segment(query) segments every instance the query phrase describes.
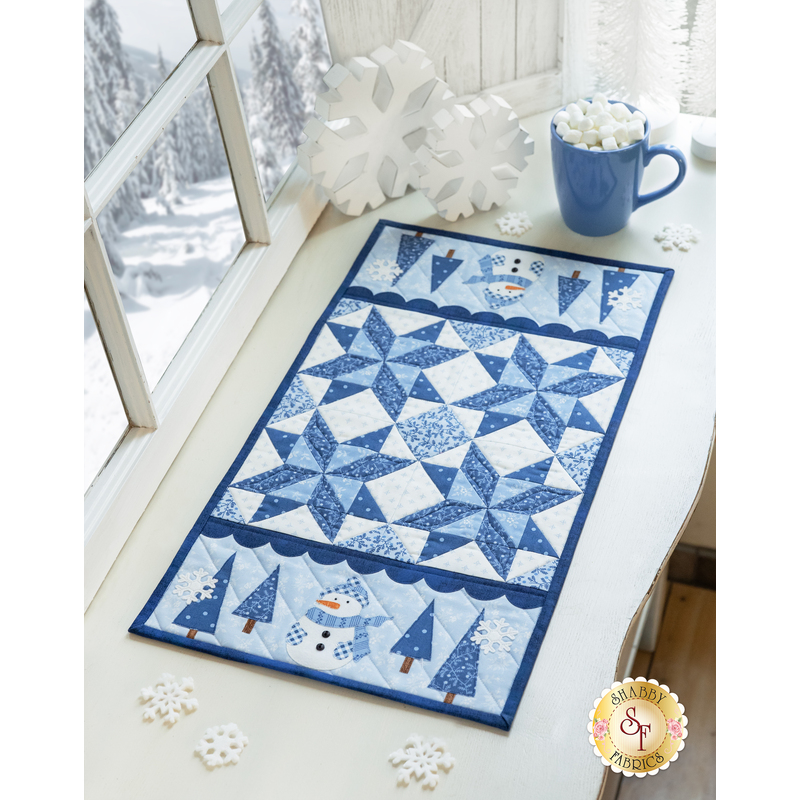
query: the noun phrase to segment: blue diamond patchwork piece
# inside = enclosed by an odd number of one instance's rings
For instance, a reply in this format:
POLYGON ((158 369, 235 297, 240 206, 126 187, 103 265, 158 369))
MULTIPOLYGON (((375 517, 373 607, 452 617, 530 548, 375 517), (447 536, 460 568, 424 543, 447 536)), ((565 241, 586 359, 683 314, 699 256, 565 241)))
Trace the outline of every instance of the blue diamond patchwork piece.
POLYGON ((535 485, 528 491, 504 501, 497 505, 497 509, 528 513, 532 515, 556 506, 578 495, 578 492, 552 487, 535 485))
POLYGON ((432 344, 412 351, 393 359, 391 362, 414 365, 424 369, 437 366, 465 354, 465 351, 432 344))
POLYGON ((452 404, 459 407, 476 410, 486 410, 490 408, 504 404, 530 393, 529 389, 521 387, 505 385, 497 385, 471 396, 462 399, 452 404))
POLYGON ((622 380, 622 378, 615 376, 602 375, 593 373, 583 373, 547 387, 548 392, 570 395, 578 397, 583 397, 597 392, 622 380))
POLYGON ((303 436, 309 449, 322 470, 326 469, 337 447, 338 443, 319 412, 315 412, 304 432, 303 436))
POLYGON ((334 470, 331 474, 364 481, 374 480, 397 471, 413 463, 409 460, 380 454, 374 454, 334 470))
POLYGON ((543 398, 540 394, 535 400, 528 414, 528 420, 538 435, 553 451, 557 450, 567 426, 560 416, 555 412, 543 398))
POLYGON ((534 386, 538 387, 548 365, 544 358, 539 354, 525 338, 521 336, 518 341, 512 356, 512 360, 534 386))
POLYGON ((419 459, 433 456, 469 442, 470 438, 461 424, 449 408, 442 407, 408 419, 397 424, 397 429, 414 455, 419 459))
POLYGON ((383 358, 386 358, 396 337, 381 315, 375 307, 373 307, 363 327, 363 329, 370 341, 380 353, 383 358))
POLYGON ((325 536, 330 541, 334 540, 344 521, 345 511, 338 499, 334 488, 324 477, 319 483, 308 502, 308 508, 325 536))
POLYGON ((481 509, 477 506, 449 501, 443 501, 435 505, 407 516, 397 521, 398 524, 425 530, 433 530, 444 527, 470 516, 481 509))
POLYGON ((270 493, 276 489, 296 483, 314 476, 316 472, 287 465, 283 465, 274 469, 232 484, 233 487, 264 494, 270 493))
POLYGON ((495 516, 490 511, 484 520, 483 524, 475 540, 489 562, 503 579, 507 577, 516 554, 516 549, 513 542, 495 516))
POLYGON ((483 453, 472 443, 464 460, 461 468, 472 486, 482 499, 484 503, 488 506, 500 476, 483 453))
POLYGON ((404 406, 407 398, 407 394, 393 372, 384 364, 381 368, 372 386, 373 392, 390 417, 395 420, 404 406))
MULTIPOLYGON (((377 360, 349 354, 345 354, 329 361, 314 366, 304 370, 302 374, 306 374, 316 377, 331 379, 331 380, 363 368, 370 366, 377 360)), ((271 421, 274 425, 278 420, 274 418, 271 421)))

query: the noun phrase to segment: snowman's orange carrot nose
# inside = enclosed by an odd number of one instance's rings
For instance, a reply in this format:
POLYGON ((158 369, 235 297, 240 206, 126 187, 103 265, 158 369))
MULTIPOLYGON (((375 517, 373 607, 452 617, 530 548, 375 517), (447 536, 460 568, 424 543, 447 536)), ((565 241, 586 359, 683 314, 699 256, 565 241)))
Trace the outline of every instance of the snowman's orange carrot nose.
POLYGON ((513 285, 506 285, 504 288, 507 290, 519 290, 523 292, 524 288, 519 286, 513 285))
POLYGON ((317 603, 331 608, 336 609, 340 608, 340 603, 332 601, 320 600, 316 600, 317 603))

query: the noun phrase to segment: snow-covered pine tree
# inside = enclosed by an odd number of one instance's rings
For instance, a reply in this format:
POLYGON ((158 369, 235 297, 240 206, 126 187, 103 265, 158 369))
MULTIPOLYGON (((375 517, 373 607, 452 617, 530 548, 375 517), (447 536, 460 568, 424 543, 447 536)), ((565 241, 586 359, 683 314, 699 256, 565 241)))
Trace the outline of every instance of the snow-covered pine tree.
MULTIPOLYGON (((158 138, 154 146, 155 150, 154 173, 154 186, 163 206, 168 213, 172 213, 172 204, 181 204, 180 191, 186 180, 186 174, 181 157, 181 151, 185 149, 182 125, 178 118, 180 114, 173 118, 158 138)), ((162 80, 169 74, 160 45, 157 54, 157 67, 162 80)))
POLYGON ((268 0, 264 1, 259 9, 260 35, 254 38, 250 48, 252 75, 247 100, 250 133, 265 195, 269 196, 281 177, 280 162, 291 156, 297 146, 306 118, 302 97, 293 77, 290 52, 278 29, 276 21, 268 0))
MULTIPOLYGON (((94 0, 85 8, 84 21, 84 175, 89 174, 134 116, 140 104, 135 99, 135 87, 130 79, 131 67, 121 43, 119 22, 115 10, 104 0, 94 0)), ((124 265, 114 245, 114 239, 137 218, 143 213, 137 174, 132 174, 114 195, 98 219, 112 268, 117 275, 124 273, 124 265)))
POLYGON ((226 155, 212 98, 210 91, 206 91, 202 96, 205 123, 209 145, 209 160, 211 173, 210 177, 218 177, 228 174, 229 170, 226 155))
POLYGON ((626 100, 637 106, 643 100, 656 104, 681 97, 685 78, 687 43, 687 10, 685 0, 601 0, 597 31, 597 87, 611 98, 626 100))
POLYGON ((690 35, 686 91, 684 101, 684 111, 709 117, 716 109, 716 94, 715 45, 716 39, 715 0, 699 0, 692 30, 690 35))
POLYGON ((313 113, 317 94, 328 89, 321 78, 331 66, 331 60, 329 55, 316 0, 292 0, 291 13, 300 17, 300 22, 291 37, 290 44, 295 60, 293 76, 301 93, 306 115, 309 116, 313 113))

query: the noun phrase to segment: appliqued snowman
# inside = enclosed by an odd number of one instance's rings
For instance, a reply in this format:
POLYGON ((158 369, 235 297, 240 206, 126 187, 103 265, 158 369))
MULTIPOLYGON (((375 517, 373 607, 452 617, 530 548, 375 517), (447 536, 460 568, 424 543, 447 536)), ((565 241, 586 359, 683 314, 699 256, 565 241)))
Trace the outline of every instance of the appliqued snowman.
POLYGON ((537 260, 531 260, 530 254, 520 250, 505 250, 482 257, 478 263, 482 274, 465 279, 464 284, 487 284, 483 293, 490 308, 495 309, 508 305, 520 299, 525 292, 541 275, 544 269, 544 262, 537 260))
POLYGON ((369 595, 356 576, 352 577, 343 583, 324 590, 302 619, 292 625, 286 636, 287 654, 299 665, 318 670, 332 670, 340 668, 353 661, 358 661, 370 654, 368 627, 378 627, 392 618, 387 616, 363 617, 360 612, 369 604, 369 595))

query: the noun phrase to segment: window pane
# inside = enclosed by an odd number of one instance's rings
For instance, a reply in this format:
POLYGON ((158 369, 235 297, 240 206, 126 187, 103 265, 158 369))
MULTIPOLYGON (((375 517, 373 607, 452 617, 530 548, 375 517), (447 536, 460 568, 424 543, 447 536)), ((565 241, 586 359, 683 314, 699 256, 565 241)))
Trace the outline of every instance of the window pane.
POLYGON ((331 64, 318 0, 265 0, 232 44, 231 51, 242 93, 249 129, 265 195, 268 198, 295 157, 297 145, 303 140, 302 131, 313 111, 316 94, 327 88, 321 79, 331 64))
POLYGON ((204 81, 193 93, 97 219, 149 385, 154 388, 244 243, 242 224, 208 86, 204 81))
POLYGON ((87 489, 117 442, 128 426, 127 419, 99 336, 88 303, 84 297, 84 489, 87 489))
POLYGON ((167 76, 197 40, 185 0, 91 0, 85 4, 84 33, 85 124, 84 151, 85 158, 84 175, 88 174, 167 76))

